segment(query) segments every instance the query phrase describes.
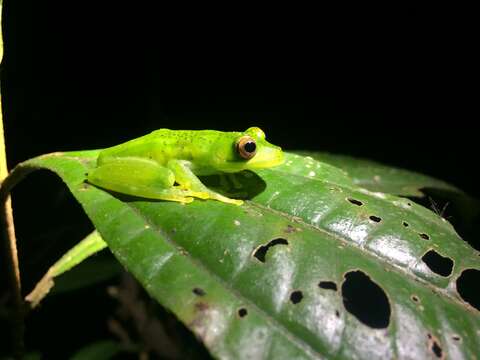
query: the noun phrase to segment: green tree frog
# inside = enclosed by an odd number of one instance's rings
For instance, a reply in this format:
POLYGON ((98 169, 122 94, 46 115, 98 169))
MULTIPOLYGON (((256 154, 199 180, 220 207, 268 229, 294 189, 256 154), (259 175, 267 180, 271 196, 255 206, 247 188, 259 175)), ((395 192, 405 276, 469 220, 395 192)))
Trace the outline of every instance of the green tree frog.
POLYGON ((103 149, 99 154, 96 167, 87 174, 88 182, 102 188, 120 193, 152 199, 157 199, 189 203, 195 198, 204 199, 214 199, 222 202, 241 205, 243 201, 226 197, 206 187, 196 176, 233 173, 241 171, 272 167, 281 164, 284 158, 281 148, 266 141, 264 132, 259 127, 252 127, 243 132, 225 132, 210 130, 200 130, 196 131, 160 129, 149 134, 110 148, 103 149))

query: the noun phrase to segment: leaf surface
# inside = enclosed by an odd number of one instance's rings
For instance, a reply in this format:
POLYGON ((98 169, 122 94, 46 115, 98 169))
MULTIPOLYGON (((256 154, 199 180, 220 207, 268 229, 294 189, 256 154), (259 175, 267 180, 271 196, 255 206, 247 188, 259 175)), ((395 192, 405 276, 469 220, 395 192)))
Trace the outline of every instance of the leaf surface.
MULTIPOLYGON (((153 201, 112 194, 85 183, 85 172, 95 164, 96 151, 44 155, 19 165, 15 171, 20 176, 38 168, 49 169, 60 176, 80 203, 116 257, 160 303, 172 311, 202 340, 214 356, 221 358, 277 359, 309 358, 368 359, 403 358, 438 358, 446 355, 457 358, 472 358, 480 346, 480 315, 456 291, 456 281, 464 269, 478 269, 478 254, 463 241, 448 222, 429 210, 406 199, 362 188, 340 168, 308 158, 288 153, 285 165, 252 173, 247 171, 236 176, 251 199, 239 207, 214 201, 196 201, 187 205, 163 201, 153 201), (440 269, 426 262, 424 255, 433 251, 444 259, 440 269)), ((205 178, 212 187, 220 183, 214 178, 205 178)))
POLYGON ((300 151, 298 154, 311 157, 318 161, 326 163, 344 170, 347 175, 352 178, 353 182, 357 185, 372 191, 381 192, 404 196, 412 196, 419 197, 424 196, 422 189, 429 188, 446 191, 459 194, 464 194, 461 190, 446 182, 423 174, 382 164, 371 160, 354 158, 350 156, 326 153, 304 151, 300 151))

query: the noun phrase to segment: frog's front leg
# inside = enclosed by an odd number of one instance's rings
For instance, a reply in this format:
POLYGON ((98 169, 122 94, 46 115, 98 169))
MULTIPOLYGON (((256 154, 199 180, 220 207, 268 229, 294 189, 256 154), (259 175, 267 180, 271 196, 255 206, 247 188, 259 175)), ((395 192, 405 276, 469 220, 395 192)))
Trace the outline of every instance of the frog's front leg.
POLYGON ((115 158, 104 160, 95 168, 90 171, 87 178, 88 182, 102 188, 113 191, 125 194, 152 199, 157 199, 181 202, 186 203, 193 201, 192 196, 198 195, 191 191, 179 188, 174 186, 175 180, 175 176, 173 172, 166 167, 159 165, 156 161, 142 158, 130 157, 128 158, 115 158))
POLYGON ((166 166, 173 172, 175 177, 175 181, 184 189, 190 190, 202 196, 196 196, 207 199, 214 199, 222 202, 229 203, 237 205, 242 205, 243 201, 241 200, 231 199, 209 189, 204 185, 192 171, 190 167, 190 162, 183 160, 170 160, 166 166))

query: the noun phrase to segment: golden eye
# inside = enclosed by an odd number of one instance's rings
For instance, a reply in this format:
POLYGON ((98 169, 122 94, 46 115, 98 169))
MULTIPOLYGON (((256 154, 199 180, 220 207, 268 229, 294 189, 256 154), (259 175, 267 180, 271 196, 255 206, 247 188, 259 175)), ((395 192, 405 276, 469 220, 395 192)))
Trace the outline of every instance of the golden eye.
POLYGON ((254 155, 255 157, 256 152, 256 148, 257 148, 255 140, 252 137, 248 136, 242 136, 237 142, 236 146, 238 154, 243 158, 247 160, 253 158, 254 155))

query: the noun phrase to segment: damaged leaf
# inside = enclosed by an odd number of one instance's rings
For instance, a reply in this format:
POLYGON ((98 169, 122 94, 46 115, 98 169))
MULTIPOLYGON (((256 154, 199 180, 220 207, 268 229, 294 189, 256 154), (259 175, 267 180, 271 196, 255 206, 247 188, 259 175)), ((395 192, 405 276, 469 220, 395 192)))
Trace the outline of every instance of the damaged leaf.
MULTIPOLYGON (((235 178, 243 185, 248 201, 241 207, 213 201, 196 200, 187 205, 163 201, 152 201, 112 194, 85 183, 85 173, 95 162, 96 151, 51 154, 30 160, 16 167, 8 184, 36 169, 48 169, 60 176, 80 203, 116 257, 142 284, 151 295, 172 312, 198 336, 214 356, 219 358, 284 359, 336 358, 341 359, 430 358, 473 358, 480 347, 480 315, 476 300, 458 293, 456 288, 465 286, 463 272, 476 270, 470 281, 478 281, 479 258, 477 253, 462 240, 448 221, 416 203, 361 184, 347 171, 310 158, 287 153, 286 162, 279 167, 238 174, 235 178), (440 254, 449 271, 435 272, 435 267, 421 259, 432 250, 440 254)), ((204 181, 219 184, 214 177, 204 181)))

